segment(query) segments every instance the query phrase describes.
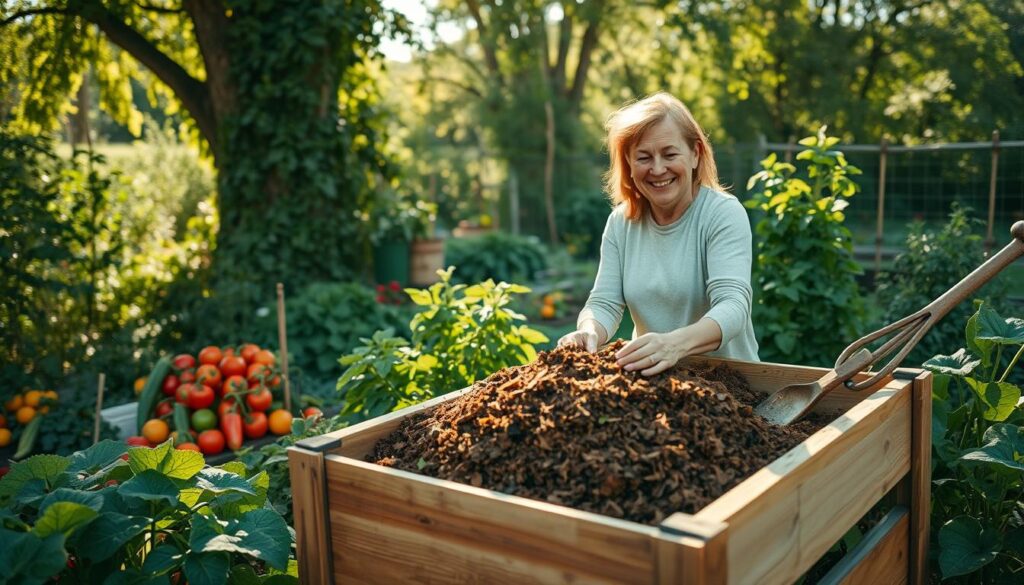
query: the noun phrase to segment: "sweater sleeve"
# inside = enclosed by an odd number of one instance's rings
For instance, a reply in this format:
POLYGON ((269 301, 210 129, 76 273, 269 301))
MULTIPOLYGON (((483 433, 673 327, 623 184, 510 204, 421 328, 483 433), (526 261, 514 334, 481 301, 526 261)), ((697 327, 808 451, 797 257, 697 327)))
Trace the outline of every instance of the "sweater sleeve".
POLYGON ((579 314, 577 322, 578 328, 586 319, 594 319, 604 327, 610 340, 616 333, 625 309, 622 276, 622 239, 623 235, 621 209, 610 214, 603 233, 600 251, 600 260, 595 282, 585 305, 579 314))
POLYGON ((734 198, 728 198, 710 226, 706 244, 707 292, 711 306, 705 316, 715 321, 722 330, 721 348, 744 329, 746 323, 750 318, 752 299, 751 275, 752 253, 752 236, 749 221, 745 210, 740 202, 734 198))

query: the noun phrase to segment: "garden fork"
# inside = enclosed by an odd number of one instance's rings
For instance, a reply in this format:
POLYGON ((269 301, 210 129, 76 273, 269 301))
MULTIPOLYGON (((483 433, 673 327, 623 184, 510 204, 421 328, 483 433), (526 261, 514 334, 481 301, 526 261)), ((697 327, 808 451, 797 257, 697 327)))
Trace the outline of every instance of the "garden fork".
POLYGON ((784 425, 794 422, 804 416, 825 394, 842 385, 857 392, 873 386, 892 373, 932 326, 946 315, 958 304, 990 280, 1005 267, 1024 255, 1024 221, 1018 221, 1011 228, 1012 241, 945 293, 917 312, 865 336, 850 344, 837 359, 835 367, 815 382, 786 386, 762 401, 755 409, 757 413, 773 424, 784 425), (888 363, 868 379, 857 382, 851 381, 855 375, 890 354, 902 343, 902 347, 888 363), (895 335, 876 350, 869 351, 867 344, 898 331, 895 335))

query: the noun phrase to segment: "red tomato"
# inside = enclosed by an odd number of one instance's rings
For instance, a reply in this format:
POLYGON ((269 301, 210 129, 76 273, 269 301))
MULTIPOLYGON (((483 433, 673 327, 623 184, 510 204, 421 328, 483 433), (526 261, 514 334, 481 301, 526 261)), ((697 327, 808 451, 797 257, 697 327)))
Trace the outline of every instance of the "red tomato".
POLYGON ((250 343, 243 345, 240 351, 240 355, 246 362, 248 364, 254 363, 256 354, 262 349, 258 345, 250 343))
POLYGON ((239 374, 228 378, 223 383, 220 395, 224 396, 231 392, 236 392, 243 391, 248 389, 248 384, 245 378, 239 374))
POLYGON ((264 436, 268 431, 268 421, 266 413, 257 411, 250 413, 247 417, 243 418, 243 429, 245 437, 251 439, 256 439, 264 436))
POLYGON ((155 415, 157 418, 161 418, 165 416, 170 415, 173 411, 172 401, 168 400, 163 400, 156 405, 155 411, 155 415))
POLYGON ((192 383, 196 382, 196 376, 195 369, 188 369, 180 372, 178 376, 181 383, 192 383))
POLYGON ((266 385, 269 389, 273 390, 277 390, 281 385, 281 377, 275 374, 273 377, 266 381, 266 385))
POLYGON ((265 388, 261 388, 261 389, 246 395, 246 403, 252 410, 259 411, 265 411, 269 409, 273 400, 271 392, 265 388))
POLYGON ((270 367, 264 364, 258 363, 254 363, 249 366, 247 372, 247 377, 250 388, 260 384, 272 374, 272 371, 270 367))
POLYGON ((246 361, 240 356, 230 355, 232 356, 226 356, 219 362, 219 369, 224 378, 228 378, 234 376, 244 376, 246 372, 247 366, 246 361))
POLYGON ((225 414, 229 412, 233 412, 238 410, 235 400, 232 398, 226 398, 221 401, 217 407, 217 412, 218 418, 223 418, 225 414))
POLYGON ((207 455, 214 455, 224 451, 225 441, 223 433, 217 429, 212 429, 201 432, 197 440, 201 452, 207 455))
POLYGON ((207 364, 216 366, 221 360, 223 358, 223 354, 220 348, 216 346, 207 346, 200 351, 199 356, 199 364, 207 364))
POLYGON ((179 354, 173 358, 172 363, 173 368, 178 371, 195 368, 196 364, 196 358, 189 354, 179 354))
POLYGON ((311 418, 316 421, 323 417, 323 413, 321 409, 311 406, 303 410, 303 418, 311 418))
POLYGON ((148 447, 149 443, 147 439, 142 436, 130 436, 125 439, 125 443, 130 446, 143 446, 148 447))
POLYGON ((175 374, 169 374, 163 380, 161 388, 164 395, 169 396, 173 396, 181 383, 180 379, 175 374))
POLYGON ((196 387, 196 385, 192 383, 186 383, 180 385, 177 390, 175 397, 175 401, 182 404, 187 404, 188 399, 189 395, 196 387))
POLYGON ((207 385, 193 385, 188 394, 186 403, 189 408, 195 410, 207 408, 212 405, 215 399, 215 392, 207 385))
POLYGON ((222 383, 222 376, 220 371, 215 365, 205 364, 199 367, 196 372, 197 383, 209 386, 210 387, 215 390, 219 389, 222 383))
POLYGON ((201 452, 200 447, 194 443, 190 442, 186 442, 180 444, 176 446, 176 449, 181 450, 190 450, 192 451, 201 452))
POLYGON ((267 350, 261 350, 256 353, 254 358, 254 362, 257 363, 264 364, 268 366, 272 366, 276 363, 276 359, 274 355, 271 351, 267 350))

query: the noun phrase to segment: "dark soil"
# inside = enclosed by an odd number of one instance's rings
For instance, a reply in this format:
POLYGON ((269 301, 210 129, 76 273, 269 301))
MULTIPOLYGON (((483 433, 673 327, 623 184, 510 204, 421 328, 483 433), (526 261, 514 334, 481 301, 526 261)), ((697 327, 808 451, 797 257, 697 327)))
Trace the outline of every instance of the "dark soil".
POLYGON ((594 354, 566 348, 541 353, 534 363, 500 371, 474 385, 473 391, 405 420, 396 431, 379 442, 367 460, 387 466, 642 523, 656 524, 675 511, 694 513, 831 421, 823 416, 786 427, 773 426, 752 412, 759 399, 739 373, 724 366, 697 368, 678 367, 649 378, 619 368, 612 355, 623 345, 619 341, 594 354))

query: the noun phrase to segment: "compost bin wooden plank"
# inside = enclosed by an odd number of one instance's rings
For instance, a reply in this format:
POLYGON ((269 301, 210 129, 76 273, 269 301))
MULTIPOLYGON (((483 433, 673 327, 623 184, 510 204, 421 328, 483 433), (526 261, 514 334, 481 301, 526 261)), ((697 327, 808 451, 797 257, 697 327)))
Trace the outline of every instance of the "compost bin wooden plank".
POLYGON ((728 559, 729 583, 788 583, 794 581, 910 470, 911 424, 911 388, 908 382, 893 381, 773 463, 755 474, 700 511, 696 518, 729 524, 728 559))
POLYGON ((932 373, 921 371, 913 381, 913 406, 912 445, 910 521, 909 545, 910 581, 913 585, 922 585, 928 581, 928 555, 930 520, 931 455, 932 411, 932 373))
MULTIPOLYGON (((677 582, 689 585, 725 585, 727 581, 727 550, 728 526, 723 523, 699 519, 691 514, 675 513, 658 525, 662 530, 677 534, 697 542, 683 541, 681 568, 679 572, 680 576, 677 582)), ((667 583, 672 581, 662 580, 667 583)))
POLYGON ((906 563, 910 553, 908 545, 909 541, 910 517, 907 509, 901 506, 894 509, 875 527, 866 534, 863 540, 826 575, 822 579, 819 585, 856 585, 868 583, 875 585, 902 585, 908 582, 906 563))
POLYGON ((326 463, 336 577, 340 580, 359 576, 365 582, 384 583, 407 582, 538 582, 653 583, 656 577, 655 552, 658 529, 598 515, 373 465, 330 454, 326 463), (372 568, 377 574, 363 575, 372 568))
POLYGON ((293 447, 288 449, 289 471, 292 488, 294 520, 301 583, 323 585, 333 583, 331 565, 329 526, 325 495, 324 454, 293 447))
POLYGON ((391 413, 326 434, 332 437, 341 439, 342 443, 341 447, 331 452, 356 459, 362 459, 366 454, 370 453, 378 440, 386 436, 396 429, 404 419, 417 413, 430 410, 440 403, 454 399, 472 390, 472 387, 467 387, 391 413))

